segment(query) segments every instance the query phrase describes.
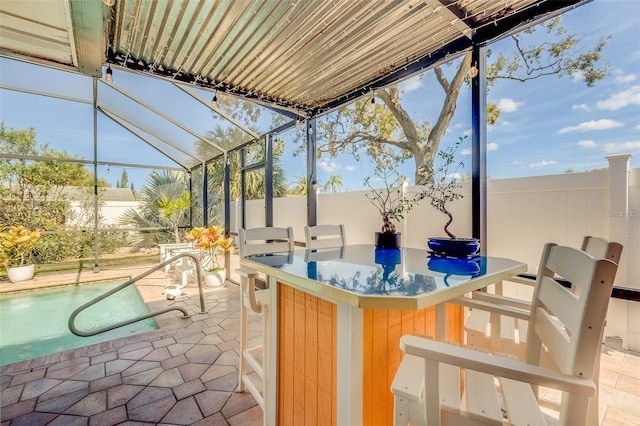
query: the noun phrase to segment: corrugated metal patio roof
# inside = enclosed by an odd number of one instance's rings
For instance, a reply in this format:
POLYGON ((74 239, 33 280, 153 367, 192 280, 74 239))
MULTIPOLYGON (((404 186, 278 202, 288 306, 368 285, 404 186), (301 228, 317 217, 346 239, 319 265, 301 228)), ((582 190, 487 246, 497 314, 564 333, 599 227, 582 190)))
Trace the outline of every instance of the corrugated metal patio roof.
POLYGON ((548 0, 331 0, 172 0, 162 1, 140 0, 1 0, 0 5, 0 55, 101 77, 103 64, 110 63, 114 68, 123 67, 244 97, 288 112, 289 116, 309 117, 325 112, 381 87, 417 72, 468 49, 473 42, 482 44, 545 18, 566 8, 583 4, 585 0, 552 1, 548 0))

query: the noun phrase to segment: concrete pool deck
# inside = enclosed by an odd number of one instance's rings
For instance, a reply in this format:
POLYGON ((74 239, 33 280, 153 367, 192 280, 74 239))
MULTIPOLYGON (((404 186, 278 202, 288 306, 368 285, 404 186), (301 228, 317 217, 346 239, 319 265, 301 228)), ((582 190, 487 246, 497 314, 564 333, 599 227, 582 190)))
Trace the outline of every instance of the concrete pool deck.
MULTIPOLYGON (((185 307, 193 315, 188 319, 182 319, 177 311, 157 316, 159 330, 64 352, 0 367, 0 425, 138 425, 151 424, 174 425, 262 425, 262 411, 250 394, 236 392, 237 382, 239 315, 240 302, 238 285, 229 282, 225 288, 205 290, 205 313, 200 313, 197 286, 188 287, 189 295, 180 297, 174 301, 167 301, 161 293, 168 280, 161 271, 137 284, 144 299, 153 311, 175 304, 185 307)), ((602 425, 640 425, 640 354, 603 347, 601 365, 600 412, 602 425)), ((149 267, 140 267, 81 274, 80 281, 86 278, 90 281, 137 275, 149 267)), ((54 285, 76 282, 77 275, 36 276, 37 286, 54 285)), ((16 285, 2 282, 2 290, 16 291, 16 285)), ((253 326, 250 338, 259 338, 259 327, 253 326)))

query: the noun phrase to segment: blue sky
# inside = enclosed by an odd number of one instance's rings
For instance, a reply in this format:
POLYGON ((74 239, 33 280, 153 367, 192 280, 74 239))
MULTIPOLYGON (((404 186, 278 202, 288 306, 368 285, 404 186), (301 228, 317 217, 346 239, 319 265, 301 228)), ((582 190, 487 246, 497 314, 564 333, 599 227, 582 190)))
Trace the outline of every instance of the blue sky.
MULTIPOLYGON (((596 0, 565 15, 563 25, 592 45, 603 36, 612 35, 603 52, 602 64, 609 66, 610 75, 590 89, 578 78, 551 76, 525 83, 502 81, 490 90, 487 101, 498 104, 502 114, 496 126, 488 126, 488 173, 491 178, 502 178, 563 173, 567 170, 582 171, 607 167, 606 155, 632 153, 631 167, 640 167, 640 0, 596 0)), ((93 158, 92 117, 91 106, 0 89, 0 114, 7 127, 22 129, 35 126, 39 141, 89 159, 93 158)), ((131 91, 201 135, 225 121, 213 121, 210 111, 166 82, 147 78, 133 78, 114 71, 114 79, 119 86, 131 91)), ((170 161, 104 116, 99 115, 98 127, 101 141, 110 144, 108 149, 100 147, 100 158, 107 161, 148 164, 173 165, 170 161)), ((49 71, 2 59, 0 63, 0 81, 5 84, 25 85, 91 99, 90 79, 79 80, 75 75, 52 80, 48 75, 49 71)), ((443 93, 431 71, 401 83, 404 90, 403 105, 413 118, 435 120, 443 99, 443 93)), ((364 178, 373 172, 369 162, 356 163, 350 156, 343 155, 336 158, 321 158, 318 163, 318 175, 320 186, 332 175, 341 175, 345 190, 362 189, 364 178)), ((106 104, 117 107, 130 119, 157 124, 159 133, 177 142, 193 143, 194 137, 154 118, 131 103, 121 104, 120 95, 111 92, 100 99, 106 104)), ((469 92, 466 88, 459 97, 456 114, 444 139, 445 146, 468 133, 470 128, 469 92)), ((287 180, 292 181, 305 174, 305 158, 293 156, 291 146, 283 159, 287 180)), ((98 170, 101 175, 113 184, 121 175, 121 168, 104 166, 98 170)), ((127 172, 138 188, 143 185, 150 170, 134 170, 127 168, 127 172)), ((503 40, 491 46, 493 52, 513 48, 510 40, 503 40)), ((468 141, 459 154, 468 171, 470 160, 468 141)), ((412 183, 413 164, 408 162, 400 168, 412 183)), ((261 131, 267 131, 267 119, 259 123, 261 131)), ((286 140, 295 132, 281 136, 286 140)), ((452 72, 453 67, 445 67, 445 72, 452 72)))

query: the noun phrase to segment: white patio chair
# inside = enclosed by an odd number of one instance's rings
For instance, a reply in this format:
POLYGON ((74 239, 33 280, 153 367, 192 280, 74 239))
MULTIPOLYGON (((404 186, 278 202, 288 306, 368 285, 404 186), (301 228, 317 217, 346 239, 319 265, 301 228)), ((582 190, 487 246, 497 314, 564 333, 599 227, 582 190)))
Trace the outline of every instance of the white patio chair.
MULTIPOLYGON (((256 291, 257 272, 245 267, 241 267, 237 271, 241 279, 240 343, 239 391, 249 390, 264 412, 265 382, 267 361, 268 345, 270 338, 269 332, 270 312, 270 292, 266 283, 261 290, 256 291), (248 348, 248 322, 250 311, 262 316, 262 334, 260 344, 248 348), (251 371, 262 381, 262 386, 252 380, 251 371), (258 358, 262 353, 262 363, 258 358)), ((240 256, 244 257, 249 255, 291 252, 294 250, 293 228, 262 227, 248 229, 240 228, 238 243, 240 256)), ((281 261, 289 257, 284 253, 282 256, 274 256, 274 260, 281 261)))
POLYGON ((305 226, 304 230, 305 234, 305 240, 307 249, 320 249, 341 247, 346 245, 346 237, 344 225, 340 224, 340 225, 324 224, 326 225, 305 226))
MULTIPOLYGON (((593 380, 597 360, 600 355, 601 337, 617 265, 606 259, 597 259, 578 249, 550 244, 545 245, 529 314, 528 338, 525 362, 503 355, 495 355, 414 336, 402 336, 400 345, 405 354, 392 384, 394 396, 394 421, 396 425, 409 423, 434 425, 447 424, 523 424, 538 425, 547 424, 538 399, 539 386, 561 391, 557 421, 562 425, 581 425, 587 423, 589 398, 593 397, 597 389, 593 380), (541 356, 545 347, 559 370, 540 367, 541 356), (556 277, 562 277, 573 284, 573 290, 562 285, 556 277)), ((504 306, 495 308, 500 314, 508 314, 511 308, 504 306)))
MULTIPOLYGON (((523 361, 525 355, 524 346, 528 325, 526 320, 489 312, 479 307, 470 311, 465 323, 466 342, 468 346, 494 351, 506 352, 517 356, 523 361)), ((585 236, 580 249, 595 257, 608 259, 617 264, 619 263, 623 247, 618 243, 609 241, 603 238, 590 236, 585 236)), ((473 291, 473 298, 481 301, 508 306, 525 311, 530 310, 530 300, 525 300, 509 297, 503 295, 503 282, 495 283, 495 293, 490 293, 483 291, 473 291)), ((519 276, 512 277, 505 281, 530 286, 535 286, 536 278, 535 274, 523 274, 519 276)))
MULTIPOLYGON (((483 308, 483 303, 488 303, 488 306, 501 305, 520 310, 526 314, 530 309, 530 301, 511 298, 502 295, 502 283, 497 283, 495 294, 479 291, 473 292, 473 298, 479 301, 470 312, 465 322, 466 342, 468 346, 490 351, 506 353, 513 355, 524 361, 526 357, 526 346, 528 323, 526 318, 500 314, 483 308)), ((601 237, 585 236, 580 249, 595 257, 608 259, 618 265, 623 248, 621 244, 609 241, 601 237)), ((596 361, 596 369, 593 378, 597 388, 595 396, 589 401, 589 423, 597 423, 599 418, 599 356, 596 361)), ((512 277, 507 281, 528 286, 534 286, 536 282, 536 276, 532 274, 523 274, 523 276, 512 277)), ((544 366, 554 368, 558 368, 544 351, 542 360, 544 366)), ((458 302, 469 307, 465 298, 459 298, 458 302)), ((571 286, 566 281, 564 286, 571 286)))
MULTIPOLYGON (((191 257, 186 256, 180 258, 173 262, 174 266, 172 277, 172 283, 179 283, 180 287, 185 287, 190 283, 197 283, 197 278, 196 265, 194 261, 191 257)), ((175 248, 171 250, 171 257, 181 254, 190 254, 196 256, 202 263, 203 255, 203 250, 195 249, 188 247, 190 248, 175 248)))
MULTIPOLYGON (((179 243, 172 243, 158 244, 159 248, 160 259, 160 263, 164 262, 174 255, 173 252, 174 250, 187 249, 193 248, 191 243, 185 242, 179 243)), ((171 263, 165 266, 165 275, 169 275, 174 265, 171 263)))

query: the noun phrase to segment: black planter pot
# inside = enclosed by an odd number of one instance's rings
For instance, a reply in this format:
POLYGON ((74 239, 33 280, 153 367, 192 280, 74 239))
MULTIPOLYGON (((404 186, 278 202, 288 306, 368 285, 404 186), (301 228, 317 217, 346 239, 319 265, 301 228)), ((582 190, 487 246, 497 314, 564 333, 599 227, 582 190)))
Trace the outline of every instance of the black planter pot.
POLYGON ((475 255, 479 248, 480 243, 478 239, 474 238, 458 238, 452 239, 448 237, 432 237, 428 239, 428 247, 434 254, 443 256, 458 257, 465 257, 475 255))
POLYGON ((399 232, 391 233, 393 232, 375 232, 375 249, 397 249, 401 247, 401 233, 399 232))

